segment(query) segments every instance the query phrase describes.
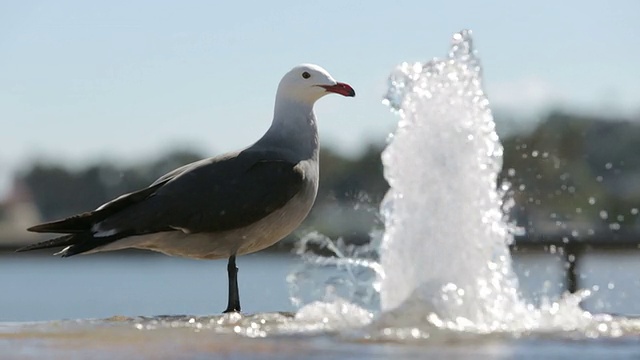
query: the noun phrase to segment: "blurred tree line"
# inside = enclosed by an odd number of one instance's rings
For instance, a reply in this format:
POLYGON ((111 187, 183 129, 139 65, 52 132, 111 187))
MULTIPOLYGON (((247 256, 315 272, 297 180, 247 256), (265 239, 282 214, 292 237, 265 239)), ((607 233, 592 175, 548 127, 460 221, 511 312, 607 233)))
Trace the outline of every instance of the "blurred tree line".
POLYGON ((608 237, 621 231, 636 233, 640 230, 638 212, 640 208, 640 119, 608 118, 559 112, 553 112, 544 118, 532 132, 502 139, 505 150, 503 170, 500 179, 509 181, 512 185, 509 195, 513 197, 516 204, 510 215, 531 235, 555 234, 573 238, 581 238, 597 236, 608 237))
MULTIPOLYGON (((567 232, 573 236, 588 236, 599 230, 616 231, 623 227, 636 226, 640 204, 640 123, 627 119, 607 118, 558 112, 552 112, 539 121, 532 131, 502 137, 505 153, 501 179, 512 184, 508 194, 516 201, 510 215, 531 234, 567 232)), ((78 170, 71 170, 59 164, 35 163, 18 177, 30 189, 32 197, 44 220, 51 220, 92 209, 117 196, 146 186, 165 173, 181 165, 203 158, 202 154, 189 151, 175 151, 159 159, 130 166, 121 166, 106 162, 99 162, 78 170)), ((350 159, 327 148, 321 150, 321 175, 318 199, 306 225, 332 237, 343 236, 356 240, 365 239, 373 223, 377 223, 378 206, 388 187, 383 177, 380 156, 384 143, 370 145, 358 156, 350 159)))

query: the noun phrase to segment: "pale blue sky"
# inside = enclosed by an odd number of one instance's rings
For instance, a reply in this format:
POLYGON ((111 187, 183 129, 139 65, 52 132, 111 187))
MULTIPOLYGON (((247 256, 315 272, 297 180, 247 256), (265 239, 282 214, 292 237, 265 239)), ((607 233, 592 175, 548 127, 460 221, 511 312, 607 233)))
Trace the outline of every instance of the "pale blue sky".
POLYGON ((270 124, 274 92, 281 75, 300 62, 313 62, 325 67, 337 79, 351 84, 357 91, 356 99, 333 96, 322 99, 315 108, 319 117, 321 141, 348 152, 356 152, 365 142, 383 139, 397 121, 380 102, 390 70, 401 61, 419 61, 446 55, 451 34, 463 28, 471 29, 484 66, 485 86, 494 107, 531 114, 554 104, 589 110, 611 109, 629 114, 640 114, 640 1, 440 1, 328 1, 316 2, 292 1, 104 1, 0 1, 0 195, 6 189, 10 173, 26 161, 37 158, 54 159, 76 165, 99 158, 130 162, 144 156, 154 156, 174 146, 188 146, 212 154, 244 146, 256 140, 270 124))

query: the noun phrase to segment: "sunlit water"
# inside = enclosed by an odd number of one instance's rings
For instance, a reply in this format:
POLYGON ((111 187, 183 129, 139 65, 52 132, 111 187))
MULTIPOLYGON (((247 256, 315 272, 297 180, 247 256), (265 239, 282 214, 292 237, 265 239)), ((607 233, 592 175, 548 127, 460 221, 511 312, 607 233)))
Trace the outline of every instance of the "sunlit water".
MULTIPOLYGON (((360 247, 350 246, 312 233, 299 242, 297 252, 306 261, 286 276, 294 311, 249 315, 117 317, 103 320, 60 321, 47 323, 5 323, 0 326, 0 348, 7 339, 20 342, 28 353, 44 343, 65 344, 72 348, 88 344, 77 340, 84 336, 97 346, 125 343, 125 348, 141 350, 135 341, 154 346, 148 350, 152 353, 199 349, 202 354, 225 351, 239 354, 241 347, 230 347, 229 342, 246 345, 257 352, 271 354, 278 358, 299 358, 306 350, 308 357, 336 347, 348 352, 351 344, 370 344, 369 349, 388 342, 404 344, 445 344, 459 350, 470 344, 482 344, 486 355, 502 353, 491 345, 517 340, 519 344, 535 343, 528 348, 533 353, 541 338, 546 339, 547 354, 556 346, 547 339, 599 339, 603 342, 631 337, 640 333, 640 322, 632 318, 589 313, 579 305, 589 294, 589 290, 551 300, 540 298, 534 303, 522 296, 507 245, 511 242, 514 230, 504 219, 506 186, 497 186, 497 176, 502 164, 502 151, 487 99, 482 90, 481 68, 468 32, 454 34, 451 49, 446 57, 424 63, 402 64, 391 73, 389 90, 385 102, 400 116, 398 127, 383 155, 385 175, 391 186, 381 209, 385 224, 385 232, 373 231, 373 243, 360 247), (208 333, 228 336, 214 341, 201 335, 208 333), (266 339, 266 343, 246 343, 249 338, 266 339), (302 335, 306 340, 303 347, 297 340, 302 335), (319 247, 325 255, 314 254, 319 247)), ((630 341, 631 347, 622 353, 629 356, 638 350, 638 342, 630 341)), ((361 345, 353 358, 369 358, 361 345)), ((390 351, 396 355, 414 350, 408 347, 390 351)), ((474 350, 468 349, 461 354, 473 354, 474 350)))

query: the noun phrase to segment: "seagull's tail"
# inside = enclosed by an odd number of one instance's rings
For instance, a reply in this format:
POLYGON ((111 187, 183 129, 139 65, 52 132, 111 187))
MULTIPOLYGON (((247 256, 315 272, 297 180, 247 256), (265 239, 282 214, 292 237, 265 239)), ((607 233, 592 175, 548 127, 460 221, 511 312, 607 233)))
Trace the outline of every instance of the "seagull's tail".
POLYGON ((56 254, 66 257, 81 253, 89 250, 87 245, 92 243, 93 235, 90 229, 93 223, 94 212, 74 216, 61 220, 40 224, 26 229, 29 231, 42 233, 46 232, 53 233, 61 233, 66 235, 30 245, 17 249, 16 252, 22 252, 49 248, 64 247, 64 249, 56 254))
POLYGON ((125 236, 119 234, 115 236, 100 238, 95 238, 91 232, 86 232, 82 233, 72 234, 62 236, 52 239, 23 247, 16 250, 16 252, 22 252, 49 248, 64 247, 64 249, 54 254, 55 255, 60 255, 63 257, 68 257, 90 251, 114 241, 125 236))
POLYGON ((76 234, 72 234, 70 235, 66 235, 45 241, 37 243, 22 247, 16 250, 16 252, 22 252, 42 249, 59 247, 66 246, 71 246, 75 244, 78 239, 76 234))

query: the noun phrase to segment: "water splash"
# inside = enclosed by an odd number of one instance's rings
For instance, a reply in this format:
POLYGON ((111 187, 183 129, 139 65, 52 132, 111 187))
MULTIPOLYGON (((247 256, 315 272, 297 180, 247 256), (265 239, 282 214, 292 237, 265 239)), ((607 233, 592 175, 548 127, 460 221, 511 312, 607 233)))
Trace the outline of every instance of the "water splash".
MULTIPOLYGON (((311 232, 297 242, 294 252, 304 260, 302 264, 292 271, 287 278, 291 303, 298 307, 313 304, 319 305, 318 301, 331 302, 347 299, 355 305, 373 312, 379 309, 379 283, 376 278, 383 272, 378 261, 379 242, 373 241, 367 244, 357 245, 347 244, 340 238, 335 241, 317 232, 311 232)), ((380 237, 373 235, 374 239, 380 237)))
POLYGON ((446 58, 433 60, 426 63, 402 64, 391 74, 389 90, 385 102, 400 114, 401 119, 397 130, 382 157, 385 168, 385 176, 391 187, 382 204, 386 228, 381 250, 381 262, 384 272, 381 282, 381 301, 384 312, 414 303, 423 318, 435 313, 445 321, 454 321, 462 327, 482 324, 491 328, 500 327, 515 309, 526 310, 526 305, 519 297, 517 279, 511 267, 511 257, 507 246, 513 239, 508 225, 503 221, 502 196, 495 183, 502 164, 502 151, 487 98, 482 89, 481 69, 468 30, 454 35, 451 50, 446 58), (430 304, 429 310, 420 304, 430 304))
POLYGON ((341 271, 323 279, 307 266, 288 279, 296 293, 300 293, 300 283, 317 291, 305 300, 294 294, 291 298, 308 312, 322 311, 322 300, 332 304, 347 299, 360 308, 371 309, 371 301, 361 301, 362 288, 379 291, 379 308, 370 310, 377 316, 367 329, 368 336, 386 338, 430 338, 442 331, 473 333, 519 333, 537 331, 585 330, 604 320, 581 309, 579 304, 590 292, 567 294, 556 302, 548 301, 538 308, 524 301, 520 296, 508 246, 513 240, 514 227, 507 222, 503 210, 514 202, 504 196, 509 185, 498 186, 497 179, 502 166, 502 146, 497 135, 488 100, 482 89, 481 66, 473 49, 470 31, 454 34, 451 48, 446 58, 432 60, 426 63, 402 64, 391 74, 385 103, 400 115, 398 126, 382 156, 386 177, 391 187, 381 206, 386 228, 377 251, 358 252, 357 247, 346 250, 344 243, 313 234, 301 241, 298 253, 307 259, 307 264, 326 266, 341 271), (311 254, 308 244, 315 244, 333 253, 328 257, 311 254), (364 268, 370 277, 353 276, 364 268))

